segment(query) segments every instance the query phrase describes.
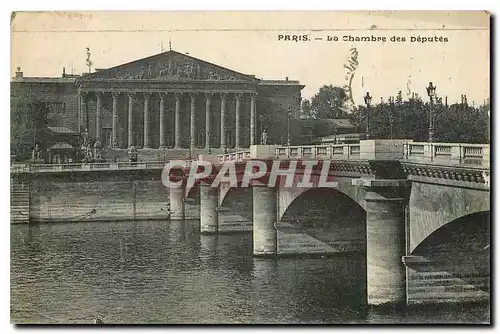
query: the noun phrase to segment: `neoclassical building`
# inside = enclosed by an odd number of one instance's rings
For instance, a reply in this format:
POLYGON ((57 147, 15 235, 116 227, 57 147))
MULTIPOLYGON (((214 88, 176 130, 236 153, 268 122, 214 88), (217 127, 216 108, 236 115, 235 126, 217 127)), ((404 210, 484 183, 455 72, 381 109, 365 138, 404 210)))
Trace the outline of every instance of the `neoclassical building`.
POLYGON ((99 139, 104 146, 125 149, 131 146, 154 149, 165 148, 205 148, 246 147, 260 142, 262 132, 267 131, 269 142, 282 142, 287 133, 287 117, 298 118, 303 86, 298 81, 261 79, 210 63, 185 54, 170 50, 162 53, 107 69, 99 69, 81 76, 69 75, 63 70, 62 78, 41 78, 25 77, 19 69, 12 81, 11 90, 14 108, 26 101, 37 99, 50 103, 59 117, 51 118, 52 126, 63 126, 80 133, 88 133, 90 138, 99 139))

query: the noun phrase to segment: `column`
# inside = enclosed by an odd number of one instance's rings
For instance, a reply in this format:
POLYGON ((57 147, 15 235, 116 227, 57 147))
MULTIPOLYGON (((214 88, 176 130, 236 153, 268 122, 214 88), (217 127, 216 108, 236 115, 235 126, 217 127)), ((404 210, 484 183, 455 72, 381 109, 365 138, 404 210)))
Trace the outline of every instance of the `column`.
POLYGON ((211 132, 210 116, 211 100, 212 94, 207 92, 206 97, 206 109, 205 107, 206 119, 205 134, 206 142, 205 149, 208 149, 211 144, 210 142, 211 132))
POLYGON ((202 182, 200 185, 200 231, 202 234, 217 233, 218 229, 218 187, 211 187, 211 185, 207 183, 202 182))
POLYGON ((367 245, 367 300, 369 305, 376 305, 388 303, 397 305, 406 303, 406 270, 401 258, 405 255, 405 207, 406 203, 405 192, 409 185, 409 180, 369 179, 354 179, 352 184, 362 186, 365 190, 365 197, 367 245))
POLYGON ((144 95, 144 121, 143 142, 143 148, 149 148, 149 102, 151 94, 152 93, 146 92, 142 95, 144 95))
POLYGON ((256 100, 257 94, 251 94, 251 98, 250 115, 250 145, 255 145, 255 131, 256 111, 256 100))
POLYGON ((268 187, 265 185, 259 185, 253 184, 253 256, 271 256, 277 254, 277 231, 275 225, 277 218, 277 197, 276 188, 268 187))
POLYGON ((236 99, 235 116, 235 146, 236 148, 240 148, 240 102, 242 94, 236 94, 235 99, 236 99))
POLYGON ((97 141, 101 141, 102 140, 101 135, 101 118, 102 98, 102 92, 96 92, 96 139, 97 141))
POLYGON ((88 104, 88 95, 86 99, 85 97, 84 111, 85 127, 85 128, 88 133, 89 130, 89 121, 88 104))
POLYGON ((185 185, 183 184, 176 188, 169 188, 169 194, 170 216, 170 220, 183 220, 185 213, 185 204, 184 200, 185 190, 185 185))
POLYGON ((120 93, 118 92, 112 92, 112 136, 111 143, 113 148, 115 148, 118 146, 117 135, 118 117, 117 112, 118 114, 117 108, 118 110, 118 98, 120 93))
POLYGON ((159 133, 159 148, 165 148, 165 130, 164 126, 165 118, 165 94, 161 92, 159 94, 160 98, 159 117, 160 126, 159 133))
POLYGON ((129 92, 128 95, 128 147, 134 146, 132 145, 134 144, 133 137, 133 101, 135 93, 129 92))
POLYGON ((180 104, 181 94, 177 93, 175 93, 175 144, 174 148, 176 149, 180 149, 181 147, 180 143, 181 131, 180 126, 181 128, 180 115, 180 104))
POLYGON ((227 93, 221 93, 221 101, 220 122, 220 148, 222 149, 226 148, 226 134, 225 119, 225 115, 226 103, 227 93))
POLYGON ((190 93, 190 149, 194 149, 196 145, 196 132, 195 115, 195 111, 196 93, 190 93))
POLYGON ((88 124, 86 120, 86 116, 88 112, 88 100, 87 102, 88 93, 85 91, 80 91, 80 116, 79 120, 80 126, 80 131, 81 131, 83 127, 83 131, 88 130, 88 124))

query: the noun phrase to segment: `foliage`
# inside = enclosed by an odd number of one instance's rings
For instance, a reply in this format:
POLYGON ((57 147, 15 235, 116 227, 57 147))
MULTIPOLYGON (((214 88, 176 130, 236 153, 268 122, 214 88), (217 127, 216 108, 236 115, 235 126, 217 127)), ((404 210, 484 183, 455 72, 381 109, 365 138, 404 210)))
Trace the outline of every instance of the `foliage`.
MULTIPOLYGON (((370 139, 377 139, 402 138, 412 139, 416 141, 428 141, 429 116, 430 104, 419 99, 411 99, 397 103, 389 103, 383 102, 370 108, 370 139)), ((434 106, 435 120, 435 130, 434 141, 447 142, 482 143, 489 143, 489 116, 487 107, 474 108, 465 104, 455 104, 447 106, 437 102, 434 106)), ((367 108, 359 105, 349 117, 352 123, 356 125, 360 132, 365 132, 367 119, 367 108)))
POLYGON ((38 143, 41 148, 45 148, 46 129, 50 116, 50 107, 49 103, 43 102, 31 102, 29 103, 18 103, 11 107, 11 154, 15 155, 20 158, 27 158, 30 156, 35 143, 38 143))
POLYGON ((305 98, 302 102, 302 105, 300 111, 300 118, 303 119, 313 119, 315 118, 313 114, 312 113, 312 109, 310 100, 306 99, 305 98))
POLYGON ((348 96, 343 88, 330 85, 324 85, 319 90, 317 94, 312 97, 310 101, 306 99, 302 103, 302 107, 301 114, 302 118, 324 119, 343 118, 347 118, 347 113, 345 110, 346 103, 349 97, 348 96))
MULTIPOLYGON (((259 110, 266 110, 266 113, 262 115, 262 119, 260 121, 262 128, 266 130, 267 134, 267 144, 286 144, 288 129, 288 113, 285 106, 271 100, 264 100, 258 105, 259 110)), ((292 143, 297 143, 300 136, 300 124, 292 118, 290 121, 290 132, 292 143)), ((261 139, 261 135, 257 135, 257 141, 261 139)), ((261 130, 260 127, 256 132, 260 134, 261 130)))

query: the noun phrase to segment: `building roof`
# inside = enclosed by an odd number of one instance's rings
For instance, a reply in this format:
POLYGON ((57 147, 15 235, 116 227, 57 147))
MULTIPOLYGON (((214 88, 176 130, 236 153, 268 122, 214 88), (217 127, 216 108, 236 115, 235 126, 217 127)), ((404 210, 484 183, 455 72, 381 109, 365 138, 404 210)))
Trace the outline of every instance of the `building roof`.
POLYGON ((335 126, 336 128, 343 129, 354 129, 355 127, 350 121, 349 119, 301 119, 302 124, 309 127, 313 127, 315 125, 322 124, 327 124, 331 126, 335 126))
POLYGON ((187 79, 192 80, 232 80, 241 81, 258 82, 255 76, 246 74, 205 61, 173 50, 164 52, 109 68, 100 70, 90 74, 86 74, 76 80, 78 82, 82 81, 103 80, 121 80, 125 79, 132 80, 136 79, 143 80, 183 80, 187 79))
POLYGON ((278 86, 285 85, 291 85, 295 86, 296 85, 300 85, 300 81, 296 80, 266 80, 262 79, 261 81, 260 79, 259 85, 280 85, 278 86))
POLYGON ((58 142, 48 148, 51 150, 58 149, 74 149, 71 145, 66 142, 58 142))
POLYGON ((327 141, 336 139, 347 138, 358 138, 362 135, 359 133, 347 133, 349 134, 345 134, 329 135, 315 138, 318 140, 325 141, 327 141))
POLYGON ((50 127, 46 127, 51 131, 60 134, 72 134, 76 135, 78 133, 72 130, 67 127, 60 126, 56 127, 54 127, 48 126, 50 127))
POLYGON ((75 77, 63 77, 65 78, 59 77, 15 77, 11 79, 11 82, 38 83, 69 83, 67 84, 75 83, 76 79, 75 77))
POLYGON ((333 125, 339 128, 354 128, 355 126, 350 123, 349 119, 325 119, 324 121, 328 122, 333 125))

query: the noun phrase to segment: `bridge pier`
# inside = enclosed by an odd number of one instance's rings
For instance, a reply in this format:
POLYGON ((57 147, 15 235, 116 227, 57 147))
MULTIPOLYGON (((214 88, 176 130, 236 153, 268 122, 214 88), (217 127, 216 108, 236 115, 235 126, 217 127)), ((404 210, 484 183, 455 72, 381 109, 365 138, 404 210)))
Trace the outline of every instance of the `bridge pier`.
POLYGON ((185 217, 185 199, 184 201, 185 186, 183 183, 181 186, 174 188, 173 187, 169 189, 170 216, 170 220, 183 220, 185 217))
POLYGON ((405 233, 405 219, 406 191, 410 181, 397 179, 354 179, 352 184, 362 186, 365 190, 365 197, 367 245, 367 300, 369 305, 391 304, 406 305, 406 269, 402 261, 405 251, 406 238, 405 233))
POLYGON ((211 185, 206 183, 200 183, 200 233, 205 234, 218 233, 218 195, 219 189, 216 187, 211 187, 211 185))
POLYGON ((277 219, 277 192, 276 188, 268 187, 267 185, 253 184, 253 256, 272 256, 277 254, 277 231, 275 226, 277 219))

